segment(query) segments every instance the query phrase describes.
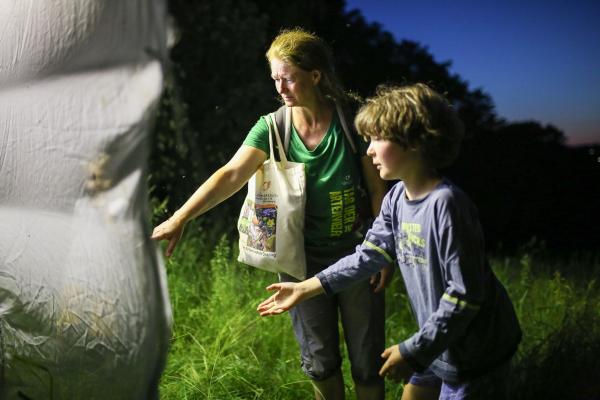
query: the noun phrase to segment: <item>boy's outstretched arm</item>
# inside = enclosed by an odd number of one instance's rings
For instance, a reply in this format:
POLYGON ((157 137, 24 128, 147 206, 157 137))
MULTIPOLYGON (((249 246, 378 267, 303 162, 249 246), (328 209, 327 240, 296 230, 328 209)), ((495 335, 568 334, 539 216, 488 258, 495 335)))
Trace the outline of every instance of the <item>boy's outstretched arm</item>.
POLYGON ((261 316, 277 315, 283 313, 302 301, 315 296, 324 292, 323 286, 318 278, 314 277, 298 283, 288 282, 276 283, 265 288, 269 291, 276 291, 276 293, 258 305, 257 310, 261 316))
MULTIPOLYGON (((379 172, 375 166, 371 157, 367 155, 361 157, 361 161, 362 171, 370 198, 370 202, 373 216, 377 216, 380 214, 382 203, 388 188, 387 183, 380 177, 379 172)), ((393 265, 386 265, 377 273, 371 276, 370 283, 372 286, 375 293, 383 291, 391 281, 395 269, 393 265)))

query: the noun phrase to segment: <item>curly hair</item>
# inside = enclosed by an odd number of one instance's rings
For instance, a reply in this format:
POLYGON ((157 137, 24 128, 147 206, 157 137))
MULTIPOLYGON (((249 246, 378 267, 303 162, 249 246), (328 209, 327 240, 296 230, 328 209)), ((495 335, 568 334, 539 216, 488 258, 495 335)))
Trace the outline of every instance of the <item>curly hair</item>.
POLYGON ((365 104, 361 107, 355 119, 355 126, 359 134, 365 137, 375 137, 395 142, 405 148, 418 149, 428 164, 434 168, 441 168, 450 165, 457 157, 464 134, 464 125, 447 99, 422 82, 413 85, 401 86, 379 86, 376 91, 376 95, 366 100, 365 104))

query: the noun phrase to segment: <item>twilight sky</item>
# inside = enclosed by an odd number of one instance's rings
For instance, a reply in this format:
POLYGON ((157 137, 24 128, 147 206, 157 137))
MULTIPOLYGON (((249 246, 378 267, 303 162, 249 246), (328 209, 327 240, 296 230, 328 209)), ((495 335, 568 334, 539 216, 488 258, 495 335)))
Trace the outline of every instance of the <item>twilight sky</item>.
POLYGON ((378 22, 398 40, 409 39, 426 46, 438 62, 452 61, 450 72, 458 74, 469 83, 469 88, 481 88, 492 97, 498 115, 510 121, 536 120, 543 124, 552 124, 565 133, 569 144, 600 143, 600 0, 410 0, 346 0, 347 10, 359 9, 368 22, 378 22))

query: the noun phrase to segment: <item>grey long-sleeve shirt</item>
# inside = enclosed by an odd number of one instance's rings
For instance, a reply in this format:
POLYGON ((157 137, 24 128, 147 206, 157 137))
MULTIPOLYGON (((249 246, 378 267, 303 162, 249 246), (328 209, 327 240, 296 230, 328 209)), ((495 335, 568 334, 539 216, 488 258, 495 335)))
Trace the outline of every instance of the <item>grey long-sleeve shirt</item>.
POLYGON ((413 201, 407 199, 403 182, 396 184, 385 197, 380 214, 367 234, 362 245, 357 246, 355 253, 344 258, 317 275, 327 293, 334 293, 378 271, 386 264, 397 262, 405 282, 410 302, 419 326, 419 331, 399 345, 401 354, 415 370, 421 371, 428 367, 444 381, 459 381, 482 374, 509 359, 515 352, 521 336, 520 328, 511 302, 505 290, 490 268, 485 256, 483 237, 475 207, 462 191, 447 181, 443 182, 425 198, 413 201))

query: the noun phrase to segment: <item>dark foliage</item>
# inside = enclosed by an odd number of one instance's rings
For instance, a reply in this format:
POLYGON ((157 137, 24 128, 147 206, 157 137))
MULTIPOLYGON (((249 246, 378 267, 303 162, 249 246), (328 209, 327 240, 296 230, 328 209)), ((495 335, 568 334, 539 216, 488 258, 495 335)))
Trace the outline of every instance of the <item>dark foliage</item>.
MULTIPOLYGON (((468 135, 457 163, 444 173, 467 191, 479 207, 485 232, 491 247, 509 250, 534 237, 545 242, 550 250, 595 249, 600 222, 596 204, 600 203, 600 164, 588 148, 575 149, 565 146, 563 133, 551 126, 541 126, 538 122, 507 123, 496 116, 492 99, 480 88, 472 89, 459 75, 449 73, 450 61, 437 62, 425 46, 408 40, 398 41, 376 23, 367 23, 358 11, 345 12, 343 0, 322 1, 314 0, 210 0, 199 2, 169 0, 169 6, 179 37, 171 52, 172 64, 169 69, 155 134, 155 144, 151 162, 153 196, 159 199, 169 198, 168 212, 180 206, 202 181, 232 156, 257 118, 274 109, 277 101, 264 54, 270 41, 281 29, 299 26, 315 32, 331 45, 336 57, 338 72, 348 89, 362 96, 370 96, 378 84, 424 82, 445 93, 455 105, 467 128, 468 135)), ((202 219, 204 224, 216 225, 222 232, 232 228, 242 200, 239 195, 202 219)))
MULTIPOLYGON (((267 19, 251 1, 229 0, 190 2, 179 0, 170 0, 169 6, 174 22, 177 41, 171 51, 171 61, 166 80, 166 89, 163 96, 155 132, 155 146, 151 161, 151 182, 154 197, 170 199, 167 212, 171 212, 185 201, 203 180, 228 160, 239 146, 249 128, 260 116, 275 106, 276 100, 269 82, 268 70, 264 60, 264 46, 267 39, 265 27, 267 19)), ((220 217, 230 215, 233 210, 225 206, 210 222, 223 227, 229 222, 220 217)))

